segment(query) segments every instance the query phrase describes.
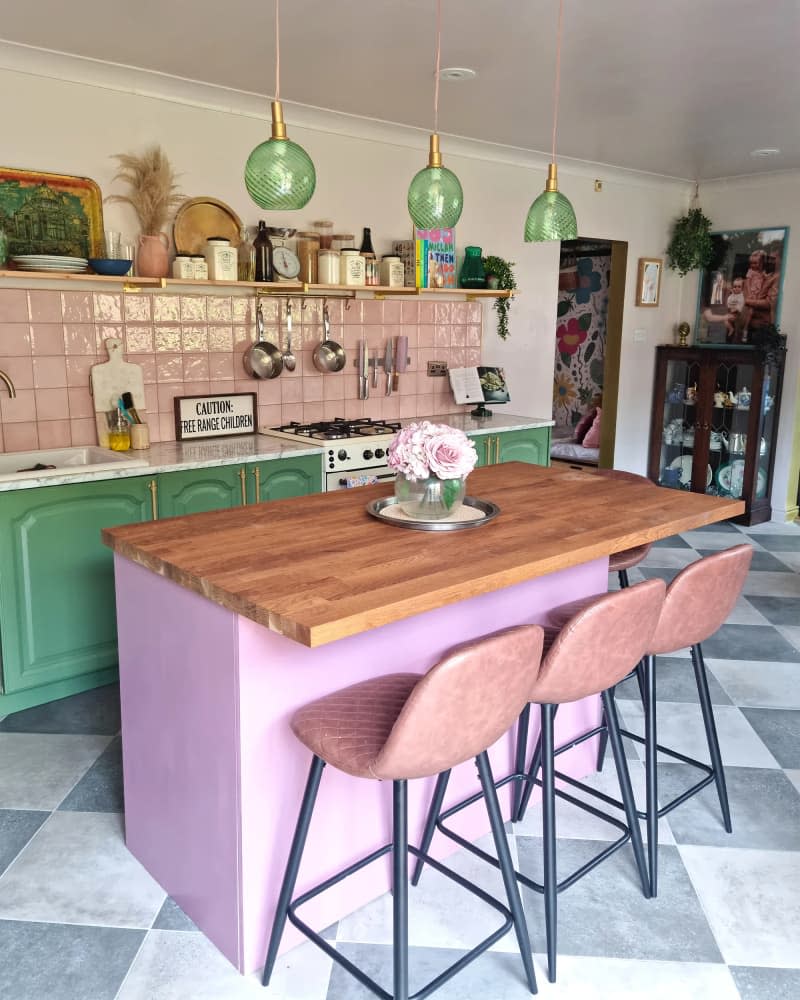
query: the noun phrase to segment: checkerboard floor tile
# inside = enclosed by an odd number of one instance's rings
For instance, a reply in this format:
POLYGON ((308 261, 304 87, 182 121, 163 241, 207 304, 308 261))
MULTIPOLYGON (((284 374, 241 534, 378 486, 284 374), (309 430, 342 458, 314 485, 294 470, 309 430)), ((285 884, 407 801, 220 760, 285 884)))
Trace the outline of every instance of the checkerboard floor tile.
MULTIPOLYGON (((704 647, 728 782, 735 832, 724 834, 714 788, 708 788, 660 821, 660 889, 657 901, 642 898, 628 847, 559 897, 559 972, 557 984, 547 983, 541 896, 523 892, 541 995, 554 1000, 608 1000, 612 998, 762 1000, 800 997, 800 639, 800 529, 795 525, 763 525, 748 530, 726 523, 662 540, 630 575, 632 583, 656 575, 668 580, 696 558, 748 539, 756 554, 742 595, 725 626, 704 647)), ((257 976, 241 977, 124 848, 121 751, 118 691, 111 686, 0 718, 0 996, 28 1000, 54 995, 63 1000, 365 1000, 371 995, 310 942, 280 957, 270 988, 264 991, 257 976)), ((462 903, 428 871, 413 896, 410 967, 413 991, 458 957, 485 931, 483 908, 462 903)), ((659 740, 704 757, 696 691, 686 651, 658 661, 659 740)), ((391 907, 387 896, 324 930, 324 937, 390 989, 391 978, 391 907)), ((528 996, 513 939, 508 937, 435 994, 443 1000, 517 1000, 528 996)), ((610 831, 567 804, 560 805, 559 867, 564 871, 607 843, 610 831)), ((508 829, 513 858, 535 875, 541 871, 540 810, 534 805, 522 823, 508 829)), ((659 763, 660 790, 665 800, 692 782, 687 766, 665 757, 659 763)), ((626 724, 635 731, 643 718, 636 685, 620 684, 617 701, 626 724)), ((498 875, 467 854, 454 856, 453 865, 500 895, 498 875)), ((626 744, 635 791, 641 796, 644 774, 635 743, 626 744)), ((614 795, 613 768, 608 765, 588 782, 614 795)))

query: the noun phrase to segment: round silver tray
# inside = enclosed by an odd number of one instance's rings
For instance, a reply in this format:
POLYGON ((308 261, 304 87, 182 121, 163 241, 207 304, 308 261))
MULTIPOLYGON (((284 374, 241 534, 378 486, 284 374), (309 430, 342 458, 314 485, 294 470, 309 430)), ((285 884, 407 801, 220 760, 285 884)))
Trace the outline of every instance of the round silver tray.
POLYGON ((395 506, 397 502, 396 497, 390 496, 370 501, 366 506, 367 513, 384 523, 400 527, 428 531, 450 531, 472 529, 482 526, 492 520, 500 514, 500 508, 494 503, 478 498, 466 496, 463 501, 463 505, 479 511, 483 516, 471 520, 459 521, 445 519, 441 520, 425 521, 406 518, 391 517, 385 513, 387 509, 395 506))

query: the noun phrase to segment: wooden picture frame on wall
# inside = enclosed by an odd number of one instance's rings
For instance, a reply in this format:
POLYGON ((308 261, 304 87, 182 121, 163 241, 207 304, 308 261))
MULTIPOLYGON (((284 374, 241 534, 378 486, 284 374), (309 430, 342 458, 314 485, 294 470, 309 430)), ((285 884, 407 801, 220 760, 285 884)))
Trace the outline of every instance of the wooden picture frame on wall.
POLYGON ((663 267, 663 258, 639 258, 636 297, 636 305, 643 307, 658 307, 660 299, 660 286, 663 267))

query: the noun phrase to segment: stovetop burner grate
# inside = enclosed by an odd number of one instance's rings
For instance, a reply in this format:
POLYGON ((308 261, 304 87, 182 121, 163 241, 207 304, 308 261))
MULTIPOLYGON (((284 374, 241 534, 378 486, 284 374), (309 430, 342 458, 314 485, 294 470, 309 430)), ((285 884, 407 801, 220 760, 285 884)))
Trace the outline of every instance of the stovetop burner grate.
POLYGON ((304 423, 293 421, 288 424, 270 429, 281 433, 322 440, 333 440, 367 436, 392 434, 400 430, 400 423, 395 421, 377 421, 370 418, 361 418, 348 420, 343 418, 337 418, 333 420, 304 423))

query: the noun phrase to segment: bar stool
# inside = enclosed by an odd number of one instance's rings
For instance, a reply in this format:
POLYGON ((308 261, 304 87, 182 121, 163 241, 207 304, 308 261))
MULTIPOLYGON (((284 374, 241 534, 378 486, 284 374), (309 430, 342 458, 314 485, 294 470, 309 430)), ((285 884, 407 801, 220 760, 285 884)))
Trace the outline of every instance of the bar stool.
POLYGON ((543 630, 540 626, 528 625, 507 629, 453 650, 425 675, 393 674, 367 680, 312 702, 296 712, 290 724, 297 738, 313 752, 312 762, 280 892, 262 980, 268 985, 287 919, 376 995, 387 1000, 409 1000, 408 969, 408 853, 425 862, 503 914, 504 924, 413 996, 425 998, 499 940, 514 925, 529 991, 537 993, 529 936, 486 749, 507 732, 523 708, 542 661, 543 630), (466 879, 408 843, 407 826, 407 781, 436 775, 472 758, 476 763, 507 896, 507 907, 466 879), (326 763, 356 778, 393 781, 393 840, 292 901, 322 771, 326 763), (389 852, 392 856, 393 908, 393 994, 388 993, 300 919, 296 908, 389 852))
MULTIPOLYGON (((742 544, 697 560, 678 573, 668 587, 660 619, 647 649, 647 655, 637 669, 644 710, 645 730, 644 738, 623 728, 620 734, 645 746, 646 808, 637 814, 646 820, 647 828, 651 896, 657 896, 657 876, 658 820, 711 783, 715 782, 725 830, 730 834, 732 826, 723 765, 720 751, 701 643, 715 633, 728 618, 741 592, 752 562, 752 546, 742 544), (692 662, 709 753, 711 766, 657 743, 656 702, 656 657, 687 648, 691 650, 692 662), (705 772, 705 777, 658 809, 657 770, 658 751, 705 772)), ((573 603, 551 611, 548 616, 555 625, 571 616, 576 609, 573 603)))
MULTIPOLYGON (((630 840, 644 895, 649 897, 649 880, 633 794, 611 690, 643 656, 658 621, 666 591, 662 580, 652 580, 590 600, 559 630, 545 630, 545 652, 540 671, 528 691, 528 701, 540 704, 541 726, 530 769, 524 770, 530 705, 519 716, 515 772, 496 782, 496 789, 512 781, 526 785, 522 809, 523 813, 535 782, 543 788, 544 881, 539 883, 516 871, 517 881, 544 895, 549 979, 555 983, 557 944, 557 896, 630 840), (554 786, 556 778, 612 805, 617 801, 554 769, 554 757, 598 734, 604 727, 608 729, 626 815, 626 823, 554 786), (622 831, 622 836, 559 883, 557 879, 555 795, 611 823, 622 831), (601 693, 605 722, 562 747, 554 748, 554 720, 559 705, 601 693), (541 765, 542 779, 535 778, 541 765)), ((444 825, 446 820, 481 797, 481 792, 442 812, 442 805, 450 773, 444 770, 437 782, 420 847, 422 852, 428 851, 435 828, 497 868, 503 864, 444 825)), ((425 858, 419 858, 411 883, 418 884, 425 858)))

